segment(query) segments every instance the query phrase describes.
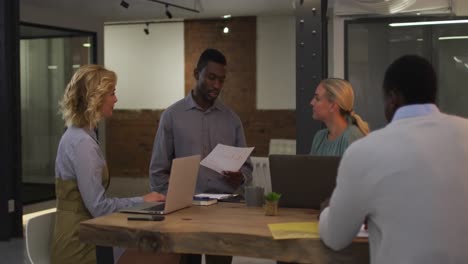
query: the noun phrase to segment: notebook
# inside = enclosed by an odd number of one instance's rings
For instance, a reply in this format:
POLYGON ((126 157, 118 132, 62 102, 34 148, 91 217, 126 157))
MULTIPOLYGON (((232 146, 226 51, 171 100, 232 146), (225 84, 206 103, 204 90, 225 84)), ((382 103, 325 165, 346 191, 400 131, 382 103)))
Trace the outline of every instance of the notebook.
POLYGON ((194 196, 192 203, 192 205, 202 206, 206 206, 215 204, 219 201, 216 199, 211 199, 207 197, 198 197, 194 196))
POLYGON ((341 157, 323 156, 297 155, 269 155, 272 191, 282 194, 279 203, 279 207, 305 208, 320 209, 320 203, 331 196, 336 184, 336 178, 339 164, 341 157))
POLYGON ((194 195, 197 179, 200 161, 200 155, 186 157, 173 159, 169 181, 168 189, 165 202, 143 203, 130 207, 119 210, 120 212, 127 213, 152 214, 166 214, 188 207, 192 205, 192 199, 194 195))

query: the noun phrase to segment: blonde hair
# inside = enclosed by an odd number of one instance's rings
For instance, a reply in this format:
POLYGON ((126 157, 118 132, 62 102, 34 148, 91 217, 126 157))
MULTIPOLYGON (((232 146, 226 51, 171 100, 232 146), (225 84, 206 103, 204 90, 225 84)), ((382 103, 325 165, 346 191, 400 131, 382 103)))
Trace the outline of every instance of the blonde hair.
POLYGON ((64 120, 68 127, 72 125, 83 128, 95 128, 102 117, 101 112, 101 108, 103 104, 104 96, 115 87, 117 80, 116 74, 100 65, 84 65, 77 70, 71 79, 67 86, 63 97, 59 103, 60 111, 64 120))
POLYGON ((354 94, 353 89, 350 83, 343 79, 335 78, 323 79, 320 84, 326 91, 327 96, 330 101, 337 103, 340 108, 342 115, 348 115, 352 118, 353 122, 360 130, 364 135, 368 134, 370 130, 367 122, 363 121, 361 117, 355 113, 353 109, 354 103, 354 94))

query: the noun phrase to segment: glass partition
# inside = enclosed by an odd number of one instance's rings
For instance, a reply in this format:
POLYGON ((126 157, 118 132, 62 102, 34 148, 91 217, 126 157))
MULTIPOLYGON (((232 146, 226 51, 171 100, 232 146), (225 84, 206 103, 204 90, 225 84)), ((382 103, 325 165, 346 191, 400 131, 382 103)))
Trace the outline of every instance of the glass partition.
MULTIPOLYGON (((406 54, 416 54, 424 57, 433 63, 439 79, 439 86, 438 103, 441 110, 453 114, 468 117, 468 107, 466 103, 468 96, 468 91, 463 88, 468 79, 468 24, 459 24, 422 26, 392 27, 388 24, 395 22, 406 22, 410 19, 399 18, 387 19, 364 19, 346 22, 346 74, 356 91, 355 110, 368 122, 373 130, 383 127, 387 122, 384 117, 383 106, 382 84, 385 71, 389 64, 397 58, 406 54)), ((436 20, 443 20, 441 17, 436 20)))
POLYGON ((22 171, 23 191, 22 195, 23 205, 55 198, 54 168, 57 146, 65 127, 58 110, 58 102, 63 95, 66 85, 74 72, 81 65, 93 63, 95 56, 95 33, 72 30, 25 23, 21 23, 20 30, 20 63, 21 85, 21 114, 22 136, 22 171))
POLYGON ((438 26, 433 29, 433 36, 434 58, 436 69, 438 73, 440 92, 439 90, 438 103, 441 109, 445 112, 452 114, 468 117, 468 92, 466 88, 468 81, 468 24, 458 24, 460 25, 442 26, 438 26))

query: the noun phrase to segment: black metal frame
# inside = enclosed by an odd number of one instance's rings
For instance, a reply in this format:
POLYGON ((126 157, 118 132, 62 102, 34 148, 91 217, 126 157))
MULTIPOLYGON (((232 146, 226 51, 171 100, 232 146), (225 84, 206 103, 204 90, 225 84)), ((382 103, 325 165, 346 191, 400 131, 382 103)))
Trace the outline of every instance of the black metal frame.
POLYGON ((179 5, 171 3, 167 1, 155 0, 146 0, 148 1, 157 3, 162 4, 166 6, 166 10, 167 12, 167 7, 170 6, 181 9, 197 13, 200 13, 200 11, 196 9, 191 8, 179 5))
POLYGON ((52 26, 41 24, 26 22, 20 22, 20 26, 24 25, 25 26, 29 26, 47 29, 65 31, 74 32, 70 34, 56 35, 48 36, 48 35, 36 37, 23 37, 19 36, 21 40, 22 39, 32 39, 49 38, 72 37, 77 37, 85 35, 90 35, 93 49, 92 54, 91 62, 95 64, 96 62, 97 64, 97 34, 96 32, 80 30, 67 28, 62 27, 52 26))
POLYGON ((315 93, 315 88, 323 78, 327 76, 328 61, 327 50, 327 0, 301 0, 296 8, 296 141, 296 150, 297 154, 309 154, 313 136, 321 127, 320 122, 313 121, 311 115, 311 108, 309 103, 315 93))
POLYGON ((20 110, 19 44, 19 1, 0 1, 0 112, 0 122, 3 126, 0 130, 0 240, 7 240, 12 237, 21 237, 23 233, 22 224, 21 181, 21 115, 20 110), (9 200, 14 200, 14 211, 9 213, 9 200))

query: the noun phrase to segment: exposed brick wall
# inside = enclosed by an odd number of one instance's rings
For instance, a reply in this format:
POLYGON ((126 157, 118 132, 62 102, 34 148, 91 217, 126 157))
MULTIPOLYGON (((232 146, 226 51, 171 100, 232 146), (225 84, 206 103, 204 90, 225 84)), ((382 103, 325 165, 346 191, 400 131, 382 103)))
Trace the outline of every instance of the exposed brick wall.
POLYGON ((111 176, 140 177, 144 177, 148 176, 149 164, 151 156, 154 138, 159 122, 162 110, 144 110, 140 111, 132 110, 114 110, 113 116, 106 121, 106 158, 111 176))
MULTIPOLYGON (((273 138, 286 138, 294 139, 296 135, 296 123, 295 110, 256 110, 256 17, 231 18, 228 22, 230 34, 223 34, 222 29, 226 22, 222 20, 198 20, 186 21, 184 26, 185 48, 185 90, 187 94, 195 84, 193 70, 202 51, 207 48, 216 48, 224 53, 228 62, 227 68, 228 74, 221 96, 224 103, 233 109, 241 118, 246 136, 248 146, 255 146, 253 156, 267 156, 269 140, 273 138)), ((113 117, 106 122, 106 148, 108 164, 113 176, 144 177, 148 176, 148 170, 154 138, 162 110, 147 110, 143 111, 121 110, 115 110, 113 117)))
POLYGON ((185 53, 185 90, 187 94, 195 85, 195 80, 193 76, 193 71, 200 55, 206 48, 214 48, 219 50, 226 56, 227 64, 227 77, 221 95, 223 102, 238 113, 255 111, 256 99, 256 17, 231 18, 227 23, 230 29, 229 34, 225 34, 221 31, 226 24, 226 20, 196 20, 186 21, 184 25, 185 53))
POLYGON ((257 110, 248 114, 240 114, 246 136, 248 146, 254 146, 255 148, 252 154, 254 156, 268 156, 270 139, 274 138, 289 139, 296 139, 296 122, 295 111, 289 110, 257 110))
MULTIPOLYGON (((112 118, 108 119, 106 123, 106 142, 107 160, 110 172, 112 176, 125 177, 147 177, 153 144, 154 139, 162 110, 145 110, 141 111, 127 110, 115 110, 112 118)), ((268 156, 269 139, 273 138, 295 138, 296 124, 295 111, 287 110, 263 110, 239 114, 243 124, 248 146, 256 146, 252 156, 268 156)))

